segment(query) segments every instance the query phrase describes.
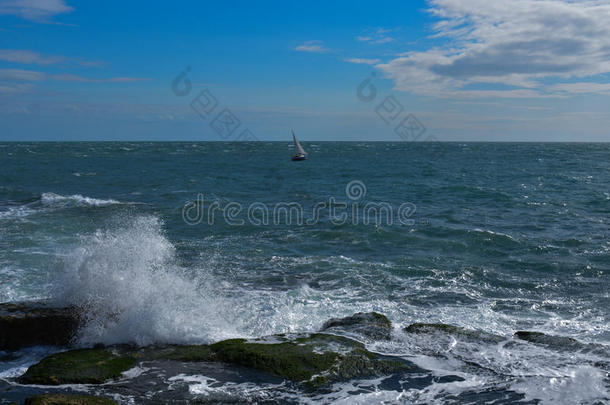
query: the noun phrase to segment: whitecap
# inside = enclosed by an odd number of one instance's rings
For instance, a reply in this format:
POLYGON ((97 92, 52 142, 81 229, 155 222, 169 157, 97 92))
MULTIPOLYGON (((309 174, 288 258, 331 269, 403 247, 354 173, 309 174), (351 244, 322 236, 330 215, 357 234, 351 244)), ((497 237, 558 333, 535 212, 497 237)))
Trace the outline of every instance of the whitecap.
POLYGON ((63 207, 68 206, 93 206, 98 207, 116 204, 122 204, 118 201, 113 199, 100 199, 83 196, 79 194, 65 196, 49 192, 41 194, 41 203, 45 206, 55 207, 59 206, 63 207))

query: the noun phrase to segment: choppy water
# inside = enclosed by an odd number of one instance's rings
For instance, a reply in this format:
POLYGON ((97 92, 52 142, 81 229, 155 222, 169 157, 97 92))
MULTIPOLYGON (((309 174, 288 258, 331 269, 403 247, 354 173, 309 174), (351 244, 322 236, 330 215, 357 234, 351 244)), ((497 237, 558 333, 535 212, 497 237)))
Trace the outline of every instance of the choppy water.
MULTIPOLYGON (((397 328, 391 342, 368 342, 369 349, 406 357, 436 375, 459 375, 462 381, 396 389, 369 381, 369 391, 337 386, 331 397, 308 399, 314 401, 428 403, 536 400, 546 403, 608 403, 610 396, 609 357, 598 352, 549 349, 510 338, 516 330, 534 330, 578 339, 585 344, 610 344, 610 247, 608 217, 610 210, 610 144, 445 143, 303 143, 311 158, 304 162, 290 162, 291 144, 260 143, 0 143, 0 302, 44 298, 91 308, 89 325, 80 334, 82 344, 102 341, 106 343, 211 342, 229 337, 315 331, 329 318, 373 310, 387 315, 397 328), (399 329, 413 322, 441 322, 506 336, 505 343, 461 342, 408 336, 399 329), (278 203, 300 203, 305 223, 299 225, 273 213, 278 203), (392 208, 392 217, 363 215, 366 203, 385 203, 392 208), (269 225, 259 224, 264 216, 247 217, 248 207, 267 207, 269 225), (193 225, 184 221, 184 206, 194 209, 200 221, 193 225), (334 206, 348 218, 332 217, 328 206, 334 206), (223 214, 245 223, 232 226, 223 214), (401 205, 410 207, 402 218, 398 212, 401 205), (214 224, 208 223, 208 213, 214 212, 214 224), (316 213, 316 203, 327 204, 316 213)), ((167 377, 187 384, 196 397, 214 395, 211 377, 180 374, 167 377)), ((42 349, 29 349, 20 361, 0 363, 0 376, 6 378, 23 371, 24 364, 40 358, 42 349)), ((269 400, 281 390, 262 385, 236 385, 221 394, 249 397, 258 389, 269 400)))

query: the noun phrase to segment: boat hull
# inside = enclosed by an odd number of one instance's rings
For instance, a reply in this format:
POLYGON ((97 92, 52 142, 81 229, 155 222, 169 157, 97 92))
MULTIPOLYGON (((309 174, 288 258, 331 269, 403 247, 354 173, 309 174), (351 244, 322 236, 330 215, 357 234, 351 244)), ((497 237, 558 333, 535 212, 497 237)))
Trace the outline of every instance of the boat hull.
POLYGON ((306 156, 296 155, 291 158, 292 161, 299 161, 306 160, 306 156))

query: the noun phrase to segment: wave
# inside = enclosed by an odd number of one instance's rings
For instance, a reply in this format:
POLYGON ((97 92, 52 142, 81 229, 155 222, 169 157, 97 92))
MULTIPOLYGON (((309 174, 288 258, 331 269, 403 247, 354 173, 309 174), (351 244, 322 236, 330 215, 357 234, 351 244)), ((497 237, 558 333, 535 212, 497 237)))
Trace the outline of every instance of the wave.
POLYGON ((0 206, 0 219, 17 219, 27 217, 37 213, 66 208, 91 207, 103 207, 115 205, 134 204, 127 202, 123 202, 112 199, 101 199, 84 196, 79 194, 69 195, 62 195, 49 192, 45 192, 40 195, 40 197, 31 199, 24 201, 3 203, 4 207, 0 206))
POLYGON ((54 300, 59 304, 78 306, 84 310, 85 325, 80 331, 78 339, 81 344, 106 343, 134 343, 140 345, 156 343, 205 343, 223 338, 235 336, 229 323, 220 315, 222 308, 232 308, 213 296, 213 289, 203 282, 188 277, 184 268, 180 267, 175 255, 174 247, 163 234, 161 221, 153 216, 120 217, 109 228, 81 237, 80 243, 67 257, 65 270, 55 281, 53 291, 54 300))
POLYGON ((485 234, 489 237, 495 237, 504 238, 514 242, 518 242, 518 240, 510 235, 504 233, 487 230, 479 228, 476 228, 471 231, 473 232, 481 234, 485 234))
POLYGON ((40 201, 43 206, 61 207, 72 206, 90 206, 99 207, 117 204, 121 204, 121 202, 113 199, 99 199, 83 196, 79 194, 65 196, 49 192, 41 194, 40 201))
MULTIPOLYGON (((64 271, 53 281, 52 298, 58 305, 72 305, 82 308, 84 315, 84 324, 76 338, 80 345, 128 343, 143 345, 158 343, 208 343, 232 337, 256 337, 278 333, 315 331, 330 317, 362 311, 373 310, 391 312, 392 304, 386 301, 347 302, 354 292, 351 288, 319 292, 305 283, 297 283, 284 290, 270 290, 263 285, 254 289, 232 282, 233 271, 243 271, 230 266, 238 265, 222 257, 216 258, 203 255, 202 260, 187 268, 182 266, 173 245, 164 234, 163 223, 158 217, 150 215, 116 215, 107 227, 80 237, 78 244, 65 254, 64 271)), ((327 265, 345 264, 351 261, 348 257, 329 258, 327 265)))
POLYGON ((11 219, 22 218, 30 215, 36 212, 36 210, 29 208, 25 206, 20 206, 16 207, 9 207, 4 211, 0 211, 0 219, 11 219))

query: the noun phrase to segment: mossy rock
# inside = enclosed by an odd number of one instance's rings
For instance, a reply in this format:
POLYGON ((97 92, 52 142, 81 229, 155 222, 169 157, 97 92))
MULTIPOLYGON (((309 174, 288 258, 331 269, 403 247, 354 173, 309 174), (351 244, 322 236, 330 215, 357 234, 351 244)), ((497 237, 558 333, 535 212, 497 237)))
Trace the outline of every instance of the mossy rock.
POLYGON ((392 325, 390 320, 384 315, 374 312, 358 313, 351 316, 342 318, 332 318, 323 325, 321 331, 342 331, 359 335, 375 340, 389 340, 391 337, 392 325))
POLYGON ((26 373, 18 380, 22 383, 27 384, 56 385, 73 383, 98 384, 120 377, 122 373, 132 367, 137 360, 131 355, 117 355, 108 350, 101 348, 96 349, 79 349, 58 353, 48 356, 28 369, 26 373))
POLYGON ((248 343, 243 339, 232 339, 219 342, 211 345, 215 353, 215 358, 220 361, 233 364, 237 364, 274 374, 295 381, 309 380, 314 374, 330 369, 339 359, 339 354, 328 351, 317 353, 312 350, 311 346, 294 342, 289 342, 273 344, 259 343, 248 343))
POLYGON ((54 385, 73 383, 98 384, 120 377, 122 373, 135 365, 139 361, 167 360, 185 362, 220 362, 247 367, 278 376, 297 383, 303 383, 306 388, 317 388, 334 382, 356 378, 385 375, 412 370, 416 367, 403 359, 382 356, 368 351, 362 343, 345 337, 327 334, 317 333, 312 335, 272 336, 256 340, 232 339, 209 345, 176 346, 153 346, 137 349, 129 346, 99 347, 75 350, 50 355, 28 369, 18 382, 29 384, 54 385))
POLYGON ((210 345, 216 360, 232 364, 237 364, 273 374, 295 382, 301 382, 313 389, 337 381, 347 380, 352 378, 391 374, 395 372, 411 370, 412 366, 404 360, 397 358, 386 358, 366 350, 362 344, 348 338, 320 333, 307 336, 301 336, 291 340, 278 343, 266 343, 250 342, 243 339, 233 339, 223 341, 210 345))
POLYGON ((50 394, 52 393, 46 393, 48 394, 37 395, 29 397, 25 400, 25 405, 116 405, 115 401, 105 398, 86 395, 50 394))
POLYGON ((68 345, 78 329, 79 325, 79 317, 77 309, 72 307, 57 308, 44 301, 34 301, 35 302, 0 303, 0 350, 15 350, 25 347, 39 345, 54 345, 61 346, 68 345))
POLYGON ((491 343, 498 343, 505 340, 505 338, 501 336, 481 331, 472 330, 452 325, 439 323, 415 323, 408 326, 404 329, 407 333, 425 334, 434 333, 440 333, 450 335, 467 339, 491 343))

